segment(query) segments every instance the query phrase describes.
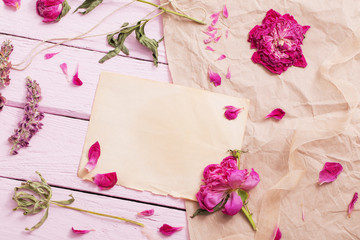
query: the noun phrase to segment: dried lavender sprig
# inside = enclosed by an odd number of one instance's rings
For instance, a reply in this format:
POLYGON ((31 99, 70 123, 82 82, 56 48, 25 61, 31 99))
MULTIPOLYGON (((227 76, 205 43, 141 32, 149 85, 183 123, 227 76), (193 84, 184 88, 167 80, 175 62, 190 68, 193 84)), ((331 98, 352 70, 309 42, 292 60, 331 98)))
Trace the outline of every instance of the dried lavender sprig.
POLYGON ((10 80, 9 73, 10 75, 10 70, 12 66, 11 62, 9 61, 9 57, 13 50, 13 45, 12 45, 10 40, 7 40, 3 42, 0 50, 0 87, 5 87, 9 85, 10 84, 10 80))
POLYGON ((24 108, 24 115, 22 120, 18 124, 18 128, 14 130, 14 134, 9 138, 9 142, 13 144, 12 148, 10 152, 12 155, 16 155, 19 149, 23 147, 27 147, 31 138, 41 129, 43 125, 40 121, 44 118, 44 113, 39 111, 38 104, 41 100, 41 89, 39 85, 36 81, 32 81, 30 77, 27 77, 26 82, 27 94, 26 99, 27 101, 24 108))
POLYGON ((2 96, 1 92, 0 94, 0 112, 1 112, 3 108, 6 103, 6 98, 2 96))

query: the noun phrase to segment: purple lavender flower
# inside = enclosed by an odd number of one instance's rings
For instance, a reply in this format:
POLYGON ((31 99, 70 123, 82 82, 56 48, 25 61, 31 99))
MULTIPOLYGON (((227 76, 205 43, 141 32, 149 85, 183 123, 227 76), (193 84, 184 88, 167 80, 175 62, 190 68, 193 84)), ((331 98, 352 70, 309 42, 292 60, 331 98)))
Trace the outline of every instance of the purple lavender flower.
POLYGON ((10 40, 7 40, 3 42, 0 50, 0 87, 5 87, 9 85, 10 84, 10 80, 9 76, 10 70, 12 66, 11 62, 9 61, 9 57, 13 50, 13 45, 12 45, 10 40))
POLYGON ((0 111, 1 113, 2 109, 4 106, 6 102, 6 98, 1 95, 1 92, 0 95, 0 111))
POLYGON ((44 118, 44 113, 38 110, 38 104, 41 100, 41 89, 36 81, 32 81, 29 76, 26 80, 27 95, 26 98, 27 101, 24 108, 24 115, 22 120, 18 124, 18 128, 14 130, 14 134, 8 138, 9 142, 13 144, 12 148, 10 152, 12 155, 16 155, 19 149, 28 146, 31 138, 41 129, 43 125, 40 121, 44 118))

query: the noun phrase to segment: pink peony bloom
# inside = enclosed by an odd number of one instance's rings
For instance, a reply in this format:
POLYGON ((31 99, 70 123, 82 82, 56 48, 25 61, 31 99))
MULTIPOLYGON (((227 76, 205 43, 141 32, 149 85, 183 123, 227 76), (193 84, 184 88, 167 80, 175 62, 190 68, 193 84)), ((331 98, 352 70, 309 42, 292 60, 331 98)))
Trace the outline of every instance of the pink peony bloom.
POLYGON ((72 79, 72 83, 77 86, 81 86, 83 83, 78 76, 79 70, 79 66, 77 66, 77 69, 75 74, 72 79))
POLYGON ((66 15, 70 9, 70 7, 67 2, 66 0, 37 0, 36 4, 36 8, 38 15, 44 18, 42 21, 46 23, 55 22, 59 21, 62 17, 66 15))
POLYGON ((46 60, 50 59, 59 53, 59 52, 55 53, 48 53, 44 55, 44 59, 46 60))
POLYGON ((93 229, 89 230, 80 230, 74 229, 72 226, 72 232, 76 234, 85 234, 90 232, 91 231, 95 231, 93 229))
POLYGON ((145 210, 141 212, 140 212, 136 215, 143 216, 152 216, 154 213, 154 209, 149 209, 151 210, 145 210))
POLYGON ((182 227, 173 227, 167 224, 163 224, 162 227, 159 228, 159 230, 163 235, 170 236, 176 232, 181 230, 184 228, 182 227))
POLYGON ((276 227, 273 234, 273 238, 271 239, 276 240, 280 240, 282 238, 282 234, 278 226, 276 226, 276 227))
POLYGON ((358 199, 358 194, 359 193, 355 192, 351 201, 348 207, 348 215, 349 219, 351 216, 351 214, 354 208, 354 205, 358 199))
POLYGON ((1 92, 0 94, 0 112, 1 112, 6 103, 6 98, 5 97, 1 95, 1 92))
POLYGON ((302 52, 301 46, 303 42, 304 36, 310 26, 300 26, 292 15, 286 14, 282 15, 272 9, 267 12, 266 16, 263 20, 261 26, 257 25, 250 31, 248 40, 251 44, 251 48, 256 48, 257 50, 252 57, 252 62, 262 64, 273 73, 280 74, 288 69, 287 68, 293 65, 299 67, 306 67, 307 64, 302 52))
POLYGON ((238 115, 242 110, 242 108, 238 108, 231 106, 225 106, 226 111, 225 111, 224 115, 228 120, 232 120, 236 119, 238 115))
POLYGON ((229 15, 228 12, 226 5, 224 5, 222 13, 224 17, 224 18, 228 18, 229 15))
POLYGON ((343 168, 341 164, 336 162, 326 162, 322 170, 320 171, 319 176, 319 184, 321 185, 324 183, 328 183, 332 182, 337 179, 338 175, 342 172, 343 168))
POLYGON ((270 117, 280 120, 285 116, 285 112, 280 108, 277 108, 275 109, 264 118, 272 118, 270 117))
POLYGON ((221 85, 221 78, 219 74, 215 72, 213 72, 210 68, 209 66, 208 71, 208 75, 211 83, 212 82, 216 88, 217 86, 221 85))
POLYGON ((15 7, 17 9, 19 9, 21 4, 21 0, 3 0, 4 4, 8 6, 15 7))
POLYGON ((101 174, 96 174, 94 178, 93 177, 93 181, 101 190, 105 190, 110 189, 115 186, 115 185, 117 182, 117 176, 116 172, 109 172, 111 173, 101 174))
POLYGON ((231 74, 230 65, 227 70, 226 79, 230 79, 229 80, 231 79, 231 74))
POLYGON ((88 158, 89 160, 85 167, 89 172, 93 170, 96 166, 101 153, 100 146, 99 142, 97 140, 90 148, 88 154, 88 158))

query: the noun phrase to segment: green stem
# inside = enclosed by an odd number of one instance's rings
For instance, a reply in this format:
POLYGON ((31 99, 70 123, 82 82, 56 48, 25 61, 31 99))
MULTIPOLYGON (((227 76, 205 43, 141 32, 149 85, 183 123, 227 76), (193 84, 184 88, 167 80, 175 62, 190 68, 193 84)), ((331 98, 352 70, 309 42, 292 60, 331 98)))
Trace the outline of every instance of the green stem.
POLYGON ((151 5, 164 11, 165 12, 173 14, 178 16, 183 17, 198 23, 201 24, 205 25, 207 23, 204 23, 204 22, 191 17, 187 15, 176 12, 162 7, 154 3, 146 1, 147 0, 136 0, 136 1, 151 5))
POLYGON ((252 220, 252 215, 243 205, 242 210, 243 212, 250 223, 254 231, 257 231, 256 225, 253 219, 252 220))
POLYGON ((144 227, 144 224, 128 219, 120 217, 110 215, 106 214, 99 213, 87 210, 82 209, 69 206, 60 204, 52 201, 49 202, 60 207, 62 207, 78 211, 83 212, 84 212, 96 215, 112 218, 134 224, 139 226, 144 227))

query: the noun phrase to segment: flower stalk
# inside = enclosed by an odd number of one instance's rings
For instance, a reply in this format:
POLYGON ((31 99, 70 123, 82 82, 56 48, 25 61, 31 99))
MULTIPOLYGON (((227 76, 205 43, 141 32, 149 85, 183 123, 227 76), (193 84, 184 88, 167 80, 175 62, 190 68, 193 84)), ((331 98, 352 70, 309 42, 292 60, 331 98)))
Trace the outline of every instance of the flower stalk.
POLYGON ((255 223, 252 217, 252 213, 249 213, 251 212, 247 209, 247 205, 246 208, 244 205, 241 210, 242 210, 242 211, 245 215, 252 227, 254 231, 257 231, 257 228, 255 223))

